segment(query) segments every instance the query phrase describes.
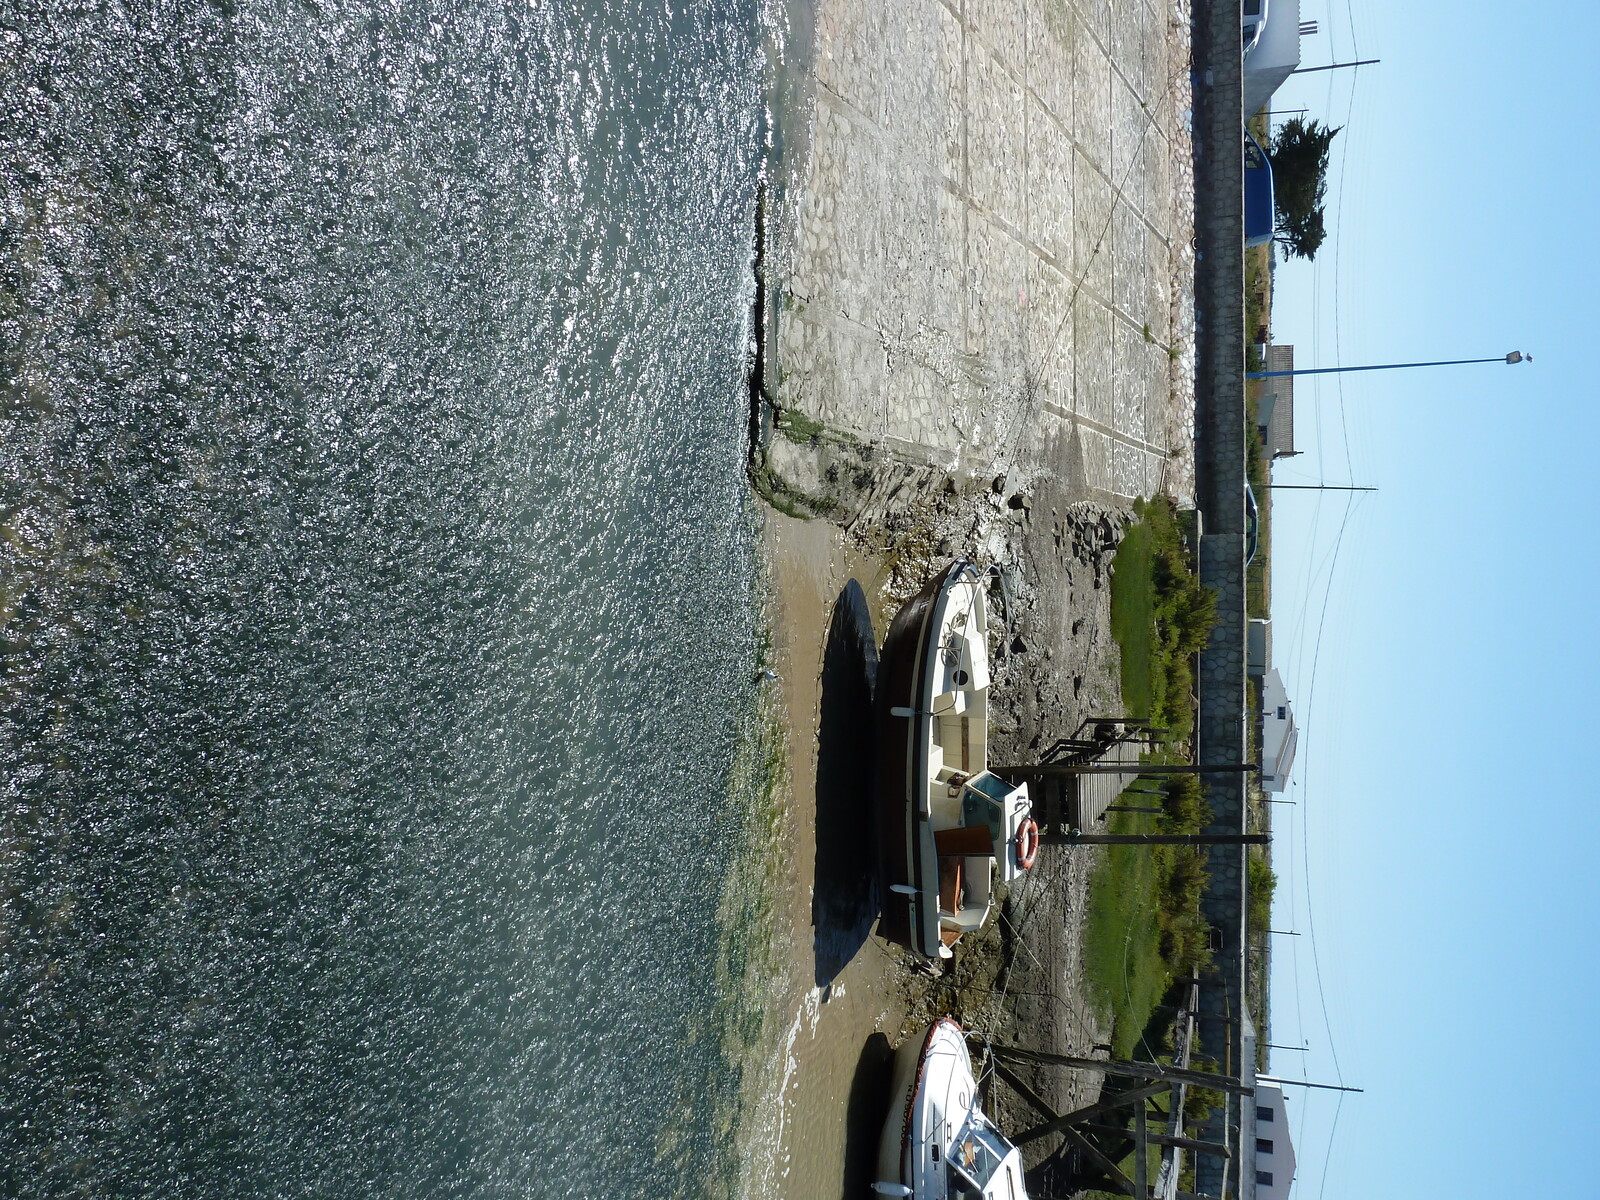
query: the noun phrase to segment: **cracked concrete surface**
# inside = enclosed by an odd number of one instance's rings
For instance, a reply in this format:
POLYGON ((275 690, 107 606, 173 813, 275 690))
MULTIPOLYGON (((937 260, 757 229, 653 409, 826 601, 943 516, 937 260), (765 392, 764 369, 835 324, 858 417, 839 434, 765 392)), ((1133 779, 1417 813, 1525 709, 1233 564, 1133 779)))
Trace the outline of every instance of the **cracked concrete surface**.
POLYGON ((813 128, 767 371, 766 394, 778 409, 821 422, 826 431, 804 443, 772 438, 765 465, 796 495, 825 498, 821 508, 848 525, 955 482, 959 489, 1007 472, 1020 481, 1046 474, 1071 482, 1072 498, 1119 504, 1163 490, 1188 500, 1193 492, 1193 200, 1189 134, 1188 4, 1093 0, 818 0, 815 11, 813 128))

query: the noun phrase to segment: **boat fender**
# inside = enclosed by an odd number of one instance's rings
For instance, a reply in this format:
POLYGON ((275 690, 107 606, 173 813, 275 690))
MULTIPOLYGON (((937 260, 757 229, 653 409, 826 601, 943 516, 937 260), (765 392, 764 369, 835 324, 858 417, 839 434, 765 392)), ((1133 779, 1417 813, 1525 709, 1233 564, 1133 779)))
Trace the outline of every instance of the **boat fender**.
POLYGON ((913 1193, 912 1188, 903 1184, 884 1181, 874 1182, 873 1189, 878 1195, 901 1197, 910 1197, 913 1193))
POLYGON ((1039 826, 1033 818, 1029 817, 1019 826, 1015 841, 1016 858, 1019 869, 1026 870, 1031 869, 1036 860, 1040 842, 1039 826))

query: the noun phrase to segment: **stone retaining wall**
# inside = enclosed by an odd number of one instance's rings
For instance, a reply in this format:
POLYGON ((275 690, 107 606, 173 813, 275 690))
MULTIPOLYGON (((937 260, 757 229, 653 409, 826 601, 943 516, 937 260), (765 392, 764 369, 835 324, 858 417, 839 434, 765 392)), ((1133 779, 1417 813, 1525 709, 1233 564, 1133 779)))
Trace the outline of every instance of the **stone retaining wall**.
MULTIPOLYGON (((1245 460, 1242 103, 1242 73, 1238 5, 1202 0, 1195 5, 1196 147, 1197 469, 1205 532, 1199 554, 1199 577, 1219 593, 1219 621, 1199 661, 1198 761, 1214 764, 1242 763, 1246 752, 1245 460)), ((1240 1072, 1245 995, 1246 854, 1243 847, 1217 846, 1209 851, 1210 886, 1203 900, 1203 914, 1219 934, 1212 967, 1201 990, 1200 1050, 1229 1074, 1240 1072)), ((1245 775, 1230 772, 1206 777, 1206 792, 1214 816, 1209 833, 1244 832, 1247 811, 1245 775)), ((1225 1160, 1200 1154, 1197 1163, 1196 1191, 1208 1195, 1240 1194, 1225 1160)), ((1236 1100, 1201 1132, 1204 1139, 1234 1143, 1238 1129, 1236 1100)))

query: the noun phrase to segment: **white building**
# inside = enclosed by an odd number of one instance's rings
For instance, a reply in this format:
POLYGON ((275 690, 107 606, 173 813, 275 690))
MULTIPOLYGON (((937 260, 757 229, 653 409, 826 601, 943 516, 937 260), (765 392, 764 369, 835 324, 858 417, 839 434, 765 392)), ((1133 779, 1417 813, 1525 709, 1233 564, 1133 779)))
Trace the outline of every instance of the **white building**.
POLYGON ((1241 1161, 1241 1194, 1253 1196, 1255 1200, 1285 1200, 1294 1178, 1296 1164, 1283 1091, 1276 1085, 1256 1081, 1254 1097, 1243 1099, 1240 1155, 1241 1161))
POLYGON ((1287 694, 1278 672, 1275 668, 1266 672, 1261 685, 1262 711, 1261 784, 1267 792, 1282 792, 1286 787, 1296 751, 1298 734, 1287 694))
POLYGON ((1257 44, 1246 55, 1243 66, 1243 115, 1247 120, 1267 105, 1276 90, 1300 64, 1300 0, 1268 0, 1266 21, 1257 44))
MULTIPOLYGON (((1283 375, 1264 380, 1258 406, 1259 433, 1268 456, 1274 460, 1299 454, 1294 445, 1294 375, 1283 375)), ((1270 345, 1267 350, 1264 367, 1268 371, 1294 371, 1294 347, 1290 345, 1270 345)))

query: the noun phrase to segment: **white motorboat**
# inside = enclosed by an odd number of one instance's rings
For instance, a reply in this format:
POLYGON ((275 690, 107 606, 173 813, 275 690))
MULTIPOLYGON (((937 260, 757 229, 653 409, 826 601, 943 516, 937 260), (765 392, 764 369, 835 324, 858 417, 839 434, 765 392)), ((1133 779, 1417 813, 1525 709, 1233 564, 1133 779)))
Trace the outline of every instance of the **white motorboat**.
POLYGON ((877 694, 879 713, 878 792, 885 881, 881 933, 929 960, 953 957, 952 947, 963 934, 982 928, 989 917, 996 878, 1008 883, 1034 864, 1040 838, 1026 784, 1014 786, 988 771, 989 620, 985 573, 960 560, 934 578, 902 608, 891 625, 882 653, 877 694))
POLYGON ((1020 1152, 1006 1140, 982 1112, 979 1092, 963 1031, 956 1022, 947 1018, 935 1022, 920 1038, 909 1039, 896 1054, 891 1102, 880 1145, 875 1194, 916 1200, 1027 1200, 1020 1152))

